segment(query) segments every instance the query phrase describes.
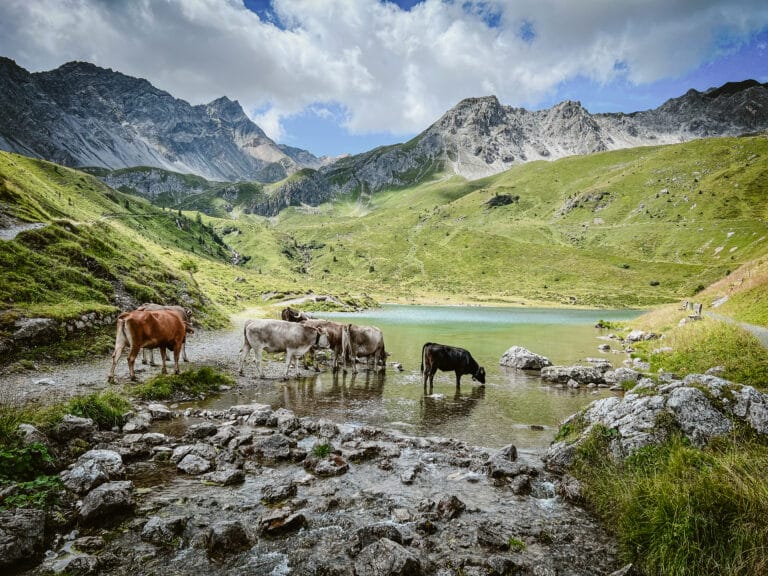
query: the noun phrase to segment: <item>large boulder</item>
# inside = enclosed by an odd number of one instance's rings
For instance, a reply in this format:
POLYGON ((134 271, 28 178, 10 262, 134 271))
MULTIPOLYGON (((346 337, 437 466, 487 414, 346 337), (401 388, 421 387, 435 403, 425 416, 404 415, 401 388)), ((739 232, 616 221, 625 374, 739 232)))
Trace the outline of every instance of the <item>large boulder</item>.
POLYGON ((552 366, 552 362, 547 358, 519 346, 512 346, 503 354, 500 360, 500 365, 527 370, 540 370, 545 367, 552 366))
POLYGON ((133 483, 129 481, 117 481, 102 484, 87 494, 83 499, 79 509, 80 520, 83 525, 101 525, 112 524, 120 519, 125 515, 133 511, 135 504, 133 496, 133 483))
POLYGON ((20 344, 35 346, 47 344, 58 341, 63 335, 58 322, 50 318, 26 318, 18 320, 14 323, 15 330, 12 335, 13 340, 20 344))
POLYGON ((84 494, 101 484, 111 480, 121 478, 124 472, 122 457, 119 453, 109 450, 90 450, 79 457, 76 462, 60 474, 65 486, 78 494, 84 494))
POLYGON ((704 375, 689 375, 682 381, 677 380, 658 386, 649 379, 643 379, 622 398, 610 397, 594 401, 583 411, 570 417, 563 425, 580 429, 575 441, 552 443, 544 458, 549 469, 563 472, 571 465, 576 449, 597 424, 611 431, 610 448, 613 458, 622 459, 645 446, 662 442, 667 438, 671 429, 680 430, 695 446, 704 446, 713 439, 729 434, 739 420, 759 433, 768 435, 768 396, 749 386, 743 386, 714 376, 704 375))

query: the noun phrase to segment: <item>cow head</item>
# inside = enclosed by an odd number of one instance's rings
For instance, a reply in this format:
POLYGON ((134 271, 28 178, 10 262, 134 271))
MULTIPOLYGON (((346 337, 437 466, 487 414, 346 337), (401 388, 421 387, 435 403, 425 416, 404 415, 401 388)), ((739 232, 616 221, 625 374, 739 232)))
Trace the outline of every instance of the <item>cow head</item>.
POLYGON ((327 332, 325 328, 318 327, 316 330, 318 333, 316 341, 314 346, 321 348, 330 348, 330 343, 328 339, 327 332))
POLYGON ((484 367, 480 366, 472 376, 472 379, 482 384, 485 384, 485 371, 484 367))

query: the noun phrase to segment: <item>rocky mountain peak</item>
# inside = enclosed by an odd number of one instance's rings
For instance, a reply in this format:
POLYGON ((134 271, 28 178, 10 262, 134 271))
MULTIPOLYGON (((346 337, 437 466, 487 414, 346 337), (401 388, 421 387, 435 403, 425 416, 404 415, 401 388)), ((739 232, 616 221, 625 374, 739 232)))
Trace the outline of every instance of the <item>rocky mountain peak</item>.
POLYGON ((249 120, 238 100, 232 100, 225 96, 223 96, 205 105, 206 111, 209 116, 218 118, 234 123, 249 120))

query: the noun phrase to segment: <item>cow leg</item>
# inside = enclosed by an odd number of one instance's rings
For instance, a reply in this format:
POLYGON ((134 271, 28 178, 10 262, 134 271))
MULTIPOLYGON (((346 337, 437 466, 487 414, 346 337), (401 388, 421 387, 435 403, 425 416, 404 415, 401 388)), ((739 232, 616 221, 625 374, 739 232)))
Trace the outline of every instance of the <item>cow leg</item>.
POLYGON ((456 379, 456 389, 458 390, 460 387, 460 380, 462 373, 457 370, 455 371, 456 379))
POLYGON ((165 347, 161 346, 160 349, 161 364, 162 366, 161 372, 163 375, 167 374, 167 369, 166 364, 167 360, 167 356, 165 347))
POLYGON ((246 336, 244 340, 243 346, 241 350, 240 355, 239 369, 238 371, 240 375, 244 375, 244 364, 247 359, 251 349, 251 346, 246 336))
POLYGON ((114 382, 114 375, 117 363, 127 343, 126 339, 122 336, 122 330, 121 326, 118 330, 118 334, 116 338, 115 348, 112 355, 112 363, 108 378, 108 382, 114 382))
POLYGON ((357 374, 358 372, 357 361, 357 350, 356 346, 353 345, 351 349, 351 356, 352 370, 353 374, 357 374))
POLYGON ((183 361, 185 362, 189 362, 186 352, 186 338, 182 344, 182 349, 183 361))
POLYGON ((263 377, 261 365, 263 352, 263 347, 254 348, 256 370, 259 377, 263 377))
POLYGON ((174 347, 174 361, 175 369, 174 374, 180 374, 179 363, 179 359, 181 351, 183 348, 183 343, 177 343, 174 347))
POLYGON ((140 349, 138 345, 134 343, 132 343, 128 358, 128 363, 130 378, 131 381, 136 381, 137 379, 135 373, 135 361, 138 356, 140 349))
MULTIPOLYGON (((292 349, 286 349, 286 367, 285 376, 286 380, 289 376, 289 372, 291 363, 294 359, 294 353, 292 349)), ((296 356, 296 370, 298 376, 298 359, 296 356)))

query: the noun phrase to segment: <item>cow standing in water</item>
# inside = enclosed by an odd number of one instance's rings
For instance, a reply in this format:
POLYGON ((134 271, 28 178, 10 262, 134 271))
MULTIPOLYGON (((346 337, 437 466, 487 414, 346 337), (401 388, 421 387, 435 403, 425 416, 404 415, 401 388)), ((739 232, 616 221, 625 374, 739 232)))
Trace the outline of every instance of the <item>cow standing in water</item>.
POLYGON ((357 373, 357 356, 366 357, 368 370, 370 368, 370 360, 373 356, 373 368, 377 373, 385 364, 387 355, 384 346, 383 334, 380 329, 374 326, 360 326, 352 324, 343 326, 342 333, 343 368, 346 372, 347 357, 351 360, 353 373, 357 373))
POLYGON ((423 383, 425 391, 429 380, 429 390, 432 391, 434 375, 438 369, 442 371, 454 371, 456 376, 456 388, 459 389, 461 376, 465 374, 471 375, 474 380, 485 385, 485 369, 477 363, 468 351, 462 348, 427 342, 423 345, 422 354, 421 372, 423 376, 423 383))
MULTIPOLYGON (((297 323, 280 320, 264 319, 254 319, 245 321, 243 333, 244 339, 239 366, 239 374, 244 375, 244 364, 252 348, 256 358, 256 369, 259 376, 263 376, 261 364, 263 350, 270 352, 286 352, 286 366, 285 377, 288 377, 291 364, 310 350, 313 346, 327 348, 329 344, 327 334, 323 328, 316 328, 297 323)), ((298 374, 298 365, 296 369, 298 374)))
POLYGON ((125 347, 130 346, 128 361, 130 377, 132 381, 136 380, 134 368, 136 358, 141 348, 161 348, 162 370, 163 375, 167 373, 166 366, 165 349, 172 349, 174 353, 175 374, 179 374, 179 357, 187 333, 193 333, 192 329, 174 313, 166 310, 148 311, 136 311, 122 313, 118 318, 115 346, 112 356, 112 363, 108 380, 113 383, 116 365, 125 347))

